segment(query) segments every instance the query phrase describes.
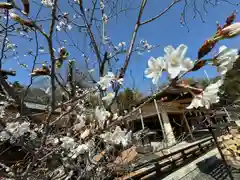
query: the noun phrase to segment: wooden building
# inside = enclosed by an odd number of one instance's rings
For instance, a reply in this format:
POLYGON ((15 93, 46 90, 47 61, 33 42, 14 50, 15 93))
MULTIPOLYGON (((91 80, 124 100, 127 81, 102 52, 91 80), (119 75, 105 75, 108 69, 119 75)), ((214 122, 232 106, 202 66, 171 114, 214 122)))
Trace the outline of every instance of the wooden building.
MULTIPOLYGON (((128 124, 133 130, 135 132, 142 129, 146 127, 157 132, 157 134, 152 137, 150 137, 151 141, 157 142, 162 141, 166 142, 167 146, 173 145, 180 141, 187 138, 191 140, 195 140, 194 133, 198 131, 198 136, 201 135, 201 130, 203 135, 205 134, 203 131, 205 128, 202 122, 214 123, 218 123, 227 121, 227 115, 224 111, 208 110, 204 109, 194 110, 187 110, 186 107, 191 103, 192 99, 192 95, 184 89, 169 88, 166 92, 157 97, 152 101, 146 104, 136 112, 132 116, 128 118, 128 124), (206 121, 206 115, 210 116, 206 121)), ((203 90, 195 88, 196 94, 203 90)), ((146 101, 146 97, 142 102, 146 101)), ((136 108, 140 105, 139 104, 136 108)))

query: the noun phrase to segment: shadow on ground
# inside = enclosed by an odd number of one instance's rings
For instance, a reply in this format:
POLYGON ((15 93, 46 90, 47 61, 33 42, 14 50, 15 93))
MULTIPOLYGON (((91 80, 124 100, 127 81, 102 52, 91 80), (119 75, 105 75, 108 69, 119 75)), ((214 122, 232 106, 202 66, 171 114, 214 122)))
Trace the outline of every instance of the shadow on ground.
MULTIPOLYGON (((197 164, 198 168, 200 171, 197 176, 194 177, 193 180, 230 180, 227 169, 224 164, 222 160, 219 159, 215 156, 213 156, 197 164)), ((231 169, 233 170, 231 171, 234 178, 234 180, 240 180, 240 171, 235 169, 231 169)))

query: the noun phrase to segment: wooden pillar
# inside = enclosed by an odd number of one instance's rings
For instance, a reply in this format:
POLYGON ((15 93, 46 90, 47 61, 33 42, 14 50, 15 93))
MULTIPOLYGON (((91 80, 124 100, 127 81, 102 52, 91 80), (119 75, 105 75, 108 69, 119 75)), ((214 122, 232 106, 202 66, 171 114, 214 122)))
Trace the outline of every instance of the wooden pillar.
POLYGON ((165 130, 163 124, 163 123, 160 112, 159 111, 157 103, 155 98, 154 101, 154 102, 158 117, 162 131, 164 141, 168 142, 167 141, 165 130))
POLYGON ((184 120, 188 130, 192 139, 193 141, 194 139, 191 128, 189 125, 188 121, 184 113, 183 114, 183 118, 184 120))
POLYGON ((141 107, 139 110, 141 123, 142 125, 142 129, 146 128, 145 127, 144 124, 143 115, 142 117, 142 112, 141 107))
POLYGON ((173 131, 168 115, 166 111, 162 111, 161 114, 163 120, 163 124, 166 135, 167 141, 168 141, 168 145, 172 145, 176 143, 176 141, 173 131))
POLYGON ((224 106, 223 108, 228 117, 227 119, 228 123, 231 119, 231 118, 228 112, 224 106))
POLYGON ((156 100, 154 100, 155 105, 156 109, 159 113, 160 120, 162 123, 163 128, 162 128, 164 132, 167 143, 169 146, 175 144, 176 142, 176 141, 173 131, 167 112, 162 109, 160 110, 161 112, 160 114, 159 110, 156 100))

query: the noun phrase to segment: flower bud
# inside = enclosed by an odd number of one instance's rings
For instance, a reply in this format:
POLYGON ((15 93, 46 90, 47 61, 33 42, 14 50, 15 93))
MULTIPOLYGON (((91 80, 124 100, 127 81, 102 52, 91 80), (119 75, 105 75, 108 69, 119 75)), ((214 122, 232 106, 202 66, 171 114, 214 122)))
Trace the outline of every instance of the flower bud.
POLYGON ((231 38, 236 36, 240 34, 240 22, 236 22, 236 23, 230 25, 226 27, 221 30, 221 35, 225 38, 231 38))

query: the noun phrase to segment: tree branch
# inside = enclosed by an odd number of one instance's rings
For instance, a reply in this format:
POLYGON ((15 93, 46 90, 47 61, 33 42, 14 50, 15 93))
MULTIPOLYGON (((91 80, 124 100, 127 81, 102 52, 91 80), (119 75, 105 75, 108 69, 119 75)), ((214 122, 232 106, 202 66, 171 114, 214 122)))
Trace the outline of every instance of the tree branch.
POLYGON ((158 15, 157 15, 154 17, 150 19, 140 23, 140 25, 144 25, 153 21, 159 18, 163 15, 177 3, 181 1, 182 0, 174 0, 167 8, 158 15))
POLYGON ((96 54, 97 60, 98 58, 99 66, 101 62, 101 57, 100 52, 97 45, 96 41, 91 28, 86 17, 85 11, 84 9, 82 0, 80 0, 79 3, 79 7, 82 14, 83 19, 87 28, 88 32, 89 35, 94 49, 96 54))

